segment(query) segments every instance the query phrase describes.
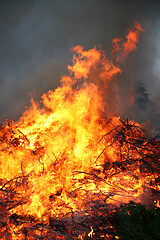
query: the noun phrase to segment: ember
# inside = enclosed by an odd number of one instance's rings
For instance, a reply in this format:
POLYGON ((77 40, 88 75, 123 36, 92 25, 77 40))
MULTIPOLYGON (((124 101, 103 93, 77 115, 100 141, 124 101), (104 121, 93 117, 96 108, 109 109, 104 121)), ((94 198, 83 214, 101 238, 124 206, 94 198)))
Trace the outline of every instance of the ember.
MULTIPOLYGON (((115 207, 131 202, 144 204, 159 207, 160 187, 159 175, 160 171, 160 144, 157 137, 150 139, 144 125, 139 124, 133 121, 123 120, 106 111, 107 105, 104 100, 104 96, 107 92, 108 84, 122 72, 121 68, 113 63, 110 59, 105 57, 104 51, 95 48, 86 51, 82 46, 77 46, 71 49, 75 52, 73 56, 73 65, 68 67, 71 76, 62 76, 61 85, 55 91, 51 90, 42 96, 43 109, 31 98, 31 107, 26 110, 21 118, 16 122, 11 121, 0 127, 0 162, 1 166, 0 177, 0 207, 1 211, 0 222, 1 229, 0 234, 1 239, 83 239, 96 238, 99 231, 99 238, 110 239, 119 239, 114 227, 115 207)), ((117 39, 113 41, 113 54, 117 64, 121 57, 126 57, 131 51, 136 50, 140 33, 144 31, 136 21, 134 28, 130 30, 124 41, 117 39)))

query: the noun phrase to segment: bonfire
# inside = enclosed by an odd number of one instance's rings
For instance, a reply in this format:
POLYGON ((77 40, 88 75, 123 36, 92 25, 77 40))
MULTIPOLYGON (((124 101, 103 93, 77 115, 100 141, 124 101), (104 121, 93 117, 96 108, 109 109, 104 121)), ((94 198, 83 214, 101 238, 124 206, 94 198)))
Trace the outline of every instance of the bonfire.
POLYGON ((116 232, 114 225, 118 220, 117 210, 125 212, 132 216, 131 210, 143 207, 143 211, 148 211, 147 207, 159 208, 160 186, 160 147, 159 136, 151 138, 144 124, 140 124, 132 120, 122 118, 109 111, 109 108, 105 99, 109 83, 119 76, 122 72, 119 62, 127 58, 130 53, 136 50, 140 35, 144 31, 140 24, 135 22, 134 27, 128 31, 127 36, 123 39, 114 39, 111 54, 112 58, 106 57, 104 51, 95 47, 87 51, 83 46, 73 47, 73 64, 68 66, 69 75, 62 77, 58 88, 42 95, 42 100, 40 104, 31 98, 31 106, 26 110, 18 121, 8 121, 0 126, 0 221, 0 239, 7 239, 118 239, 121 237, 116 232))

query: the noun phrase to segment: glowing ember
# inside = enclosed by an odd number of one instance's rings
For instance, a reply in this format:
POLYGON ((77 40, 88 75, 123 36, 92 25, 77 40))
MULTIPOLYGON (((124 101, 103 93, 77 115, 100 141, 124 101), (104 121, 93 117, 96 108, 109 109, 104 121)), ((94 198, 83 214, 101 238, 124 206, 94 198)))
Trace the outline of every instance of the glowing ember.
MULTIPOLYGON (((83 211, 89 209, 95 204, 106 203, 113 205, 121 203, 126 203, 132 200, 139 202, 142 199, 144 186, 147 187, 152 177, 152 173, 148 178, 145 173, 140 173, 140 165, 139 160, 142 158, 141 147, 146 145, 146 133, 138 123, 120 120, 120 117, 111 116, 111 113, 105 112, 105 105, 103 99, 103 93, 107 94, 107 87, 109 82, 123 71, 106 57, 103 51, 96 48, 96 47, 87 51, 82 46, 77 46, 72 49, 75 53, 73 56, 73 65, 68 67, 71 76, 63 76, 61 80, 61 86, 54 91, 50 90, 47 94, 43 94, 42 98, 43 108, 40 108, 38 104, 32 99, 30 108, 26 110, 21 118, 16 122, 11 122, 6 125, 1 127, 0 136, 0 150, 1 156, 0 160, 1 168, 0 174, 1 184, 1 189, 5 190, 9 187, 16 190, 14 198, 16 198, 15 206, 8 210, 13 214, 18 214, 22 216, 30 216, 46 221, 53 217, 59 217, 70 212, 83 211), (23 201, 18 205, 18 199, 23 201)), ((122 43, 123 51, 122 57, 136 49, 136 45, 139 39, 139 35, 143 30, 140 24, 136 23, 133 31, 129 30, 126 41, 122 43)), ((121 48, 119 44, 122 40, 113 40, 114 46, 113 54, 121 52, 121 48)), ((93 228, 91 228, 87 236, 92 236, 93 232, 93 228)), ((17 225, 17 229, 13 229, 12 235, 14 240, 14 232, 19 230, 17 225)), ((148 150, 143 150, 146 155, 148 150)), ((18 239, 22 239, 20 235, 18 239)))

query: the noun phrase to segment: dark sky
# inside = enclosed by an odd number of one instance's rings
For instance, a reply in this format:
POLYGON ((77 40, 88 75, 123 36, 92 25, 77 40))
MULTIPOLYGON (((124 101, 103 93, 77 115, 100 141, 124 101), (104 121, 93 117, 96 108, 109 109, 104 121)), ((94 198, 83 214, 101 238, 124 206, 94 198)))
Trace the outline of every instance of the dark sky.
MULTIPOLYGON (((30 95, 40 97, 42 93, 54 88, 59 84, 59 80, 61 76, 67 73, 67 65, 71 64, 72 56, 71 48, 78 44, 83 45, 86 49, 91 48, 97 45, 102 45, 105 50, 110 47, 111 39, 118 37, 123 37, 126 33, 126 29, 132 26, 135 20, 139 21, 147 33, 141 37, 139 49, 133 58, 135 62, 132 70, 126 69, 132 75, 127 75, 132 81, 140 79, 142 80, 148 92, 152 94, 151 99, 159 111, 160 93, 160 1, 154 1, 100 0, 4 0, 0 0, 0 112, 1 116, 0 119, 2 122, 5 118, 12 119, 17 119, 25 109, 25 105, 29 104, 30 95)), ((129 87, 130 80, 124 77, 124 89, 129 87)))

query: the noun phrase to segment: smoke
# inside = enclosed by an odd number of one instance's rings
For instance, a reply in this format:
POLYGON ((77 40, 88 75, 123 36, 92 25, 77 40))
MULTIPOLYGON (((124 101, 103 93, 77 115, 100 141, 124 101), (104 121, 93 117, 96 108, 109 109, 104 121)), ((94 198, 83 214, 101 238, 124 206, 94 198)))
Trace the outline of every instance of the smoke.
MULTIPOLYGON (((159 28, 160 22, 159 12, 159 1, 135 1, 131 2, 122 0, 121 1, 103 0, 66 0, 32 0, 28 1, 22 0, 15 0, 14 2, 9 0, 4 0, 0 2, 0 31, 1 35, 0 42, 0 106, 1 122, 6 118, 11 119, 19 117, 29 103, 30 95, 32 95, 39 99, 43 92, 56 88, 62 75, 67 74, 67 65, 71 63, 72 55, 70 49, 74 46, 79 44, 86 48, 91 48, 95 45, 102 45, 102 48, 106 50, 111 46, 111 39, 118 37, 123 37, 126 33, 126 29, 133 25, 134 20, 138 20, 146 31, 141 39, 139 48, 137 53, 133 54, 131 62, 124 63, 123 67, 126 72, 120 79, 118 89, 121 102, 117 108, 117 112, 125 116, 130 112, 130 116, 138 120, 138 116, 141 115, 140 121, 143 121, 143 113, 137 114, 138 108, 132 112, 127 103, 128 95, 133 92, 133 89, 137 80, 141 79, 148 92, 151 93, 150 99, 155 105, 158 111, 160 110, 159 105, 159 76, 160 54, 159 42, 160 34, 159 28)), ((148 110, 147 117, 149 116, 151 110, 148 110)))
POLYGON ((155 77, 154 85, 153 82, 151 84, 150 82, 151 92, 154 92, 154 101, 157 105, 158 108, 159 106, 159 99, 160 101, 159 97, 160 83, 160 19, 158 19, 156 23, 155 31, 153 32, 154 36, 154 42, 156 50, 155 59, 155 64, 153 66, 153 70, 152 68, 154 79, 155 77))

